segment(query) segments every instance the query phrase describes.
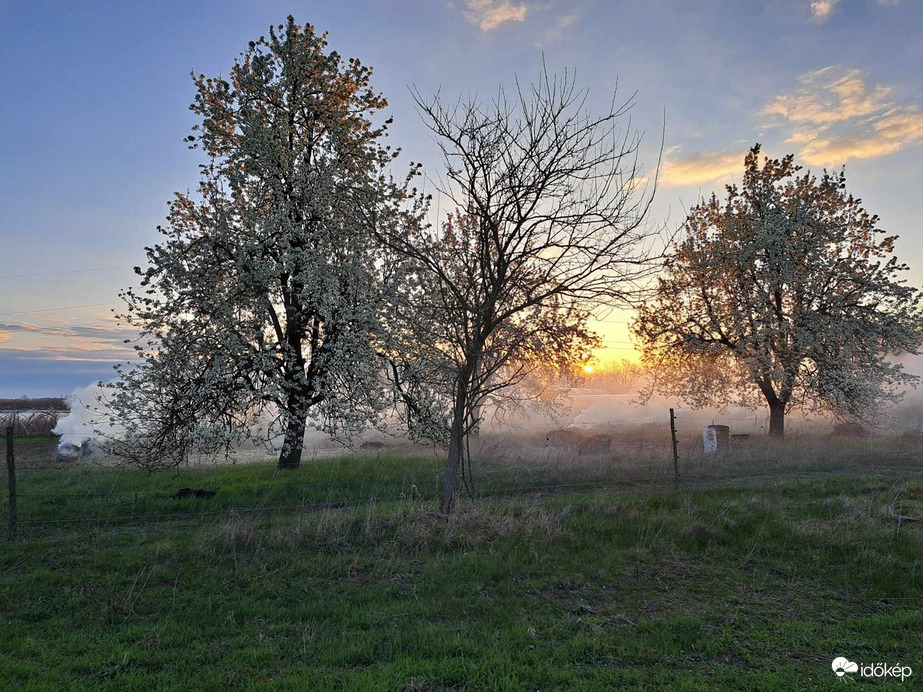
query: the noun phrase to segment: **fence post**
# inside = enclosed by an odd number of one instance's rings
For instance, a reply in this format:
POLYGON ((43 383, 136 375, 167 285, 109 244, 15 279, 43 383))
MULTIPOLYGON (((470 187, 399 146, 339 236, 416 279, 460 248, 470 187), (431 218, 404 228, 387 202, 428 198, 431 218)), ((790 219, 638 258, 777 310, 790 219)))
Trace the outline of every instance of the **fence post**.
POLYGON ((674 409, 670 407, 669 411, 670 417, 670 428, 672 441, 673 457, 675 480, 675 484, 678 488, 679 481, 678 450, 674 409))
POLYGON ((6 428, 6 456, 8 479, 9 503, 8 530, 8 537, 11 542, 17 540, 17 503, 15 470, 14 451, 14 429, 11 425, 6 428))

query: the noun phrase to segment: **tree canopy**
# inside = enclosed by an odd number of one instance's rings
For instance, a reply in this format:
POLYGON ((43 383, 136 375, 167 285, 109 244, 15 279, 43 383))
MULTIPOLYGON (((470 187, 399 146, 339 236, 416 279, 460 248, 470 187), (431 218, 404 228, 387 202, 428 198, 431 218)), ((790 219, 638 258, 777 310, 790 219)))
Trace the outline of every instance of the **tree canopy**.
POLYGON ((191 110, 202 119, 186 141, 206 154, 197 196, 176 193, 160 243, 147 249, 148 268, 135 270, 142 278, 139 288, 125 290, 126 320, 142 332, 138 366, 124 369, 110 392, 111 404, 128 431, 117 451, 148 464, 176 463, 190 450, 213 451, 255 434, 266 440, 285 435, 278 466, 291 469, 299 464, 308 413, 334 434, 358 429, 384 402, 374 342, 381 329, 381 254, 371 232, 399 204, 405 193, 386 173, 396 153, 382 143, 388 125, 375 116, 387 103, 370 85, 371 70, 354 59, 344 61, 310 25, 300 26, 292 18, 252 43, 231 68, 228 79, 193 75, 197 91, 191 110))
POLYGON ((742 187, 728 186, 725 200, 714 195, 693 207, 657 284, 656 298, 642 307, 632 328, 651 374, 650 389, 678 396, 693 406, 738 404, 753 407, 761 398, 770 408, 770 434, 783 436, 785 413, 793 408, 830 413, 841 419, 869 419, 887 402, 899 398, 901 388, 918 380, 893 359, 901 353, 916 353, 923 341, 920 292, 900 278, 909 268, 893 255, 896 238, 878 228, 879 218, 866 212, 860 200, 846 192, 845 172, 824 172, 819 178, 801 171, 791 156, 759 162, 760 147, 756 144, 745 157, 742 187))

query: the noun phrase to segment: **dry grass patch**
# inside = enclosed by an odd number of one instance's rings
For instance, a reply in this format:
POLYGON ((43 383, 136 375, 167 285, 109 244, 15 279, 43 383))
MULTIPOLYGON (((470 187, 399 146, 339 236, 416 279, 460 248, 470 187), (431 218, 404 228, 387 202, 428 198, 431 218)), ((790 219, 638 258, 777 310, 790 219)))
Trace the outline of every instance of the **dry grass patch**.
POLYGON ((204 530, 195 548, 197 553, 213 555, 270 549, 292 549, 318 546, 331 550, 342 550, 372 544, 380 550, 414 553, 475 548, 491 541, 519 538, 553 541, 562 534, 564 520, 583 509, 581 505, 570 505, 559 511, 545 507, 535 502, 474 502, 448 517, 420 504, 382 510, 373 504, 358 508, 330 509, 295 516, 286 521, 256 515, 231 512, 226 519, 216 526, 204 530))

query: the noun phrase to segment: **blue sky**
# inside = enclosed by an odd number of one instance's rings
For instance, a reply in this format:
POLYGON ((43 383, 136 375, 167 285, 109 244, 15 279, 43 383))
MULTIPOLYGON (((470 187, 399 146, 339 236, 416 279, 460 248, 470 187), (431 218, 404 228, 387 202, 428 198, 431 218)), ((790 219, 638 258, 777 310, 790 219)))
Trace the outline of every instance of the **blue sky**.
MULTIPOLYGON (((144 263, 144 246, 154 243, 173 191, 195 189, 200 155, 181 142, 196 120, 188 108, 194 93, 189 73, 224 74, 247 43, 290 14, 329 33, 330 47, 375 68, 374 85, 390 99, 391 143, 404 149, 403 162, 421 161, 434 176, 440 163, 411 102, 409 84, 425 94, 492 96, 500 85, 537 77, 543 58, 552 72, 576 68, 579 85, 590 89, 590 102, 604 108, 616 86, 623 99, 636 94, 630 125, 646 133, 641 156, 648 172, 654 169, 663 129, 665 154, 652 218, 674 229, 694 202, 740 176, 744 152, 757 140, 771 156, 792 153, 811 170, 846 165, 848 188, 881 218, 881 227, 901 236, 897 253, 912 266, 911 282, 923 286, 923 241, 917 209, 923 133, 923 4, 917 0, 540 0, 380 0, 329 2, 202 0, 195 2, 33 1, 0 3, 0 61, 5 98, 0 101, 0 258, 0 396, 56 395, 110 376, 112 364, 131 355, 109 311, 118 307, 118 291, 132 283, 131 265, 144 263)), ((630 352, 623 313, 598 326, 613 356, 630 352)))

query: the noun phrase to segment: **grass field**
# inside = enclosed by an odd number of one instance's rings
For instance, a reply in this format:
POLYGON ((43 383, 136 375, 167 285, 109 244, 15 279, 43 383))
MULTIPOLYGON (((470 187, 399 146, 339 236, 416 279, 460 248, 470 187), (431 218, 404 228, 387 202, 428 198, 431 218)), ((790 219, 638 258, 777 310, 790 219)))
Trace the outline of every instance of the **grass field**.
POLYGON ((565 446, 505 446, 484 441, 476 479, 480 499, 464 499, 459 515, 448 520, 435 513, 440 462, 429 455, 383 452, 308 461, 299 472, 276 473, 271 463, 188 469, 149 474, 83 463, 64 467, 51 461, 49 438, 18 438, 21 540, 0 546, 0 689, 211 690, 678 689, 770 690, 917 687, 923 676, 923 490, 917 443, 899 439, 854 441, 802 439, 770 447, 758 440, 721 458, 684 457, 682 483, 674 490, 669 459, 631 439, 609 459, 582 455, 565 446), (861 664, 909 665, 915 672, 904 682, 833 674, 830 661, 839 655, 861 664), (211 498, 178 497, 180 488, 215 490, 211 498))

